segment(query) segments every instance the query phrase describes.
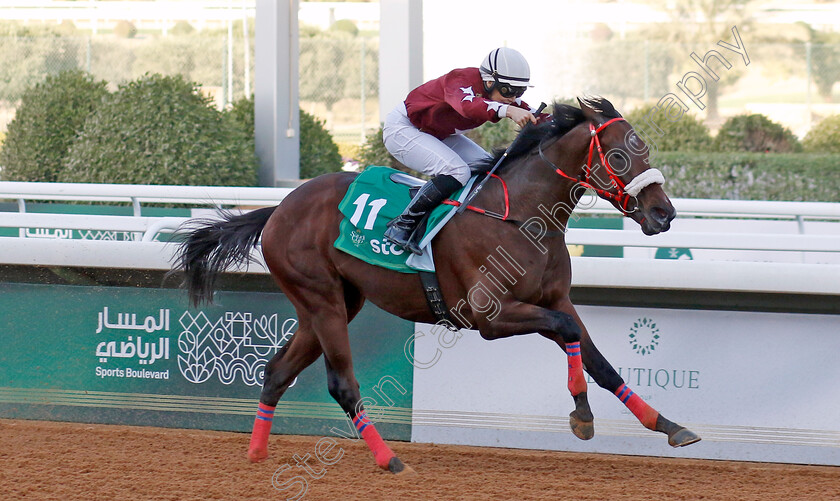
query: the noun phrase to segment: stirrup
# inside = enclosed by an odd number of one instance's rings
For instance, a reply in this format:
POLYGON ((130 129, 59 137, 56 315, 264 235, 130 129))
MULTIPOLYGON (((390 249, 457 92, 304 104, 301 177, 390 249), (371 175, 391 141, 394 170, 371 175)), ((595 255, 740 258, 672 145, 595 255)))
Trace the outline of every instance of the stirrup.
POLYGON ((416 227, 410 231, 405 239, 398 238, 403 235, 389 235, 389 233, 401 232, 404 228, 400 228, 396 225, 389 227, 384 234, 384 238, 386 239, 395 245, 405 250, 417 255, 423 255, 422 251, 413 238, 416 232, 416 227))

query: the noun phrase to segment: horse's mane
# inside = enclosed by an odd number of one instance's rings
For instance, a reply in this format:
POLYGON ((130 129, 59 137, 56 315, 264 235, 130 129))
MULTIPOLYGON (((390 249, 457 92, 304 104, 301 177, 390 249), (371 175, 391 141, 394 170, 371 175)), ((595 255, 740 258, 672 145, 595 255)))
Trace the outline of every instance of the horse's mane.
MULTIPOLYGON (((508 154, 505 165, 509 164, 511 160, 526 154, 542 141, 550 138, 561 137, 579 124, 586 120, 581 109, 571 105, 554 102, 552 120, 538 125, 528 125, 522 129, 515 140, 514 146, 508 154)), ((600 97, 590 97, 582 99, 583 103, 606 118, 617 118, 622 116, 607 99, 600 97)), ((476 164, 473 170, 486 171, 497 163, 504 153, 504 147, 493 150, 493 156, 476 164)))

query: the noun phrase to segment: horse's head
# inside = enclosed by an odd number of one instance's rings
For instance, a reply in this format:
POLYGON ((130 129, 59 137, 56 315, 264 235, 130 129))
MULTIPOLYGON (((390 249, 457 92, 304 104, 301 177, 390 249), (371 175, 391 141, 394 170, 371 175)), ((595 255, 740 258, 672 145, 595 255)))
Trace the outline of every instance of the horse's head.
POLYGON ((649 166, 647 145, 637 135, 630 124, 620 116, 606 99, 592 100, 578 100, 590 132, 589 150, 581 176, 584 183, 591 185, 600 196, 609 201, 619 210, 639 223, 643 232, 649 236, 669 230, 671 222, 676 215, 676 211, 661 186, 664 181, 662 174, 649 166))

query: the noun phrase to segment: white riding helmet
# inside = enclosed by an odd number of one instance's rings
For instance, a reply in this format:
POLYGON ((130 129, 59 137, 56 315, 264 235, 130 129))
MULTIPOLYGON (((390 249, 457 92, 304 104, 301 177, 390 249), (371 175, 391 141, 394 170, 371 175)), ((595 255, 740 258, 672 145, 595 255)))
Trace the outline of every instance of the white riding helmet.
POLYGON ((484 59, 480 67, 479 67, 482 78, 487 81, 494 81, 500 83, 506 83, 512 86, 521 87, 529 86, 530 76, 530 68, 528 63, 522 54, 516 50, 505 47, 501 47, 491 51, 484 59))

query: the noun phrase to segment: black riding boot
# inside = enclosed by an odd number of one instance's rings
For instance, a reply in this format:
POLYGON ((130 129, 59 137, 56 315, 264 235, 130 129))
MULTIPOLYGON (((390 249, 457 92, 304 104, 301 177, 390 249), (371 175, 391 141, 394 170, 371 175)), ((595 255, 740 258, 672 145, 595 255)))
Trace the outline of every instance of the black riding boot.
POLYGON ((425 215, 462 186, 460 182, 450 175, 438 175, 422 186, 401 215, 389 222, 384 236, 393 243, 415 254, 422 254, 421 250, 411 237, 418 225, 425 215))

